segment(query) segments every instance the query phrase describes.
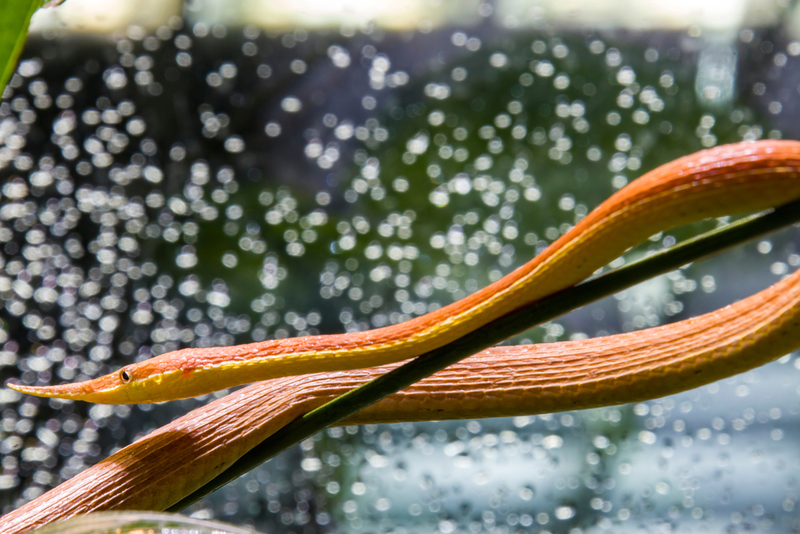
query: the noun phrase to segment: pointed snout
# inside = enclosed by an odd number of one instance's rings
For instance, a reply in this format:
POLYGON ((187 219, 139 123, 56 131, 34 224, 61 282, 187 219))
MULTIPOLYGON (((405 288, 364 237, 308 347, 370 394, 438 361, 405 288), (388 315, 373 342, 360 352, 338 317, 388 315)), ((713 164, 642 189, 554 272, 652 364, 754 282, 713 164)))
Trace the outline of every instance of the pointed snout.
POLYGON ((49 386, 30 386, 14 383, 6 383, 9 388, 19 392, 39 397, 64 399, 69 400, 77 400, 101 404, 122 404, 130 402, 127 392, 118 377, 112 374, 84 382, 49 386))

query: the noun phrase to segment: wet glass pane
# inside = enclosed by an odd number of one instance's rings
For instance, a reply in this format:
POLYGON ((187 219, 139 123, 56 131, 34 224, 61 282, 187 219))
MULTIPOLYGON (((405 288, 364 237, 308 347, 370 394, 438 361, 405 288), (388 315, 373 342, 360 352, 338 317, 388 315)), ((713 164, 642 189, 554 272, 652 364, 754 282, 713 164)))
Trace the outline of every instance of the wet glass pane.
MULTIPOLYGON (((606 198, 649 169, 700 149, 741 140, 797 138, 799 42, 794 40, 797 13, 777 2, 771 16, 750 3, 734 14, 718 3, 681 24, 631 23, 623 9, 606 19, 552 3, 434 4, 410 26, 377 21, 268 28, 225 20, 211 4, 192 2, 158 28, 129 27, 102 39, 47 30, 32 38, 0 105, 0 376, 35 385, 83 380, 177 348, 230 345, 283 337, 366 330, 411 319, 473 293, 536 255, 606 198)), ((788 531, 797 527, 800 365, 789 355, 765 367, 682 394, 632 405, 518 418, 334 428, 309 439, 191 508, 187 513, 272 532, 479 532, 788 531)), ((0 390, 0 506, 7 513, 148 432, 223 393, 160 405, 105 406, 30 398, 0 390)), ((514 338, 513 343, 550 342, 640 330, 708 312, 766 288, 800 266, 797 229, 790 229, 627 290, 514 338)), ((614 263, 614 267, 728 221, 722 218, 658 234, 614 263)))

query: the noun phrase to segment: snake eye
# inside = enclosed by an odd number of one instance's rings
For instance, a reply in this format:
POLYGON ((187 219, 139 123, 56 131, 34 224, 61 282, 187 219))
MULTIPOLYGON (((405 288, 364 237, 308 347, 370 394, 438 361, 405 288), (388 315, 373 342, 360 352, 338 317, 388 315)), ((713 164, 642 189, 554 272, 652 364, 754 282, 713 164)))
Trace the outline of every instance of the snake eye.
POLYGON ((122 382, 127 384, 131 379, 130 373, 126 370, 125 369, 121 370, 119 375, 122 382))

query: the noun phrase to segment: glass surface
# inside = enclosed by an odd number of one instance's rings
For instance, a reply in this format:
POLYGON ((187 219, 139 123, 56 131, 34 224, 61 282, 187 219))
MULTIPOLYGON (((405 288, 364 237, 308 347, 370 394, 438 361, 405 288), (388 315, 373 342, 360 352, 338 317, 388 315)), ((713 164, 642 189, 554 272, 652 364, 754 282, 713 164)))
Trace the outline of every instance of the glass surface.
MULTIPOLYGON (((106 41, 46 33, 30 42, 0 106, 0 376, 34 384, 84 380, 145 358, 187 346, 227 345, 280 337, 362 330, 399 322, 468 295, 530 259, 613 192, 655 166, 715 144, 762 138, 799 138, 800 43, 793 36, 797 12, 777 4, 775 17, 742 19, 723 31, 695 23, 636 31, 615 22, 569 24, 569 1, 553 15, 539 4, 469 4, 470 24, 438 22, 396 32, 368 23, 325 29, 262 30, 197 19, 208 3, 191 2, 184 13, 151 31, 130 27, 106 41)), ((800 363, 791 355, 757 370, 682 394, 633 405, 536 417, 337 428, 318 434, 194 506, 187 512, 272 532, 543 532, 728 531, 785 532, 798 527, 800 363)), ((137 438, 214 397, 151 405, 113 407, 29 398, 4 389, 0 391, 0 506, 7 513, 137 438)), ((511 342, 548 342, 636 330, 709 312, 762 289, 800 266, 799 232, 794 228, 632 288, 519 336, 511 342)), ((617 265, 724 222, 714 220, 658 234, 611 265, 617 265)))
POLYGON ((201 520, 175 514, 148 512, 125 511, 127 512, 105 512, 86 515, 50 524, 32 531, 32 534, 258 534, 254 531, 215 521, 201 520))

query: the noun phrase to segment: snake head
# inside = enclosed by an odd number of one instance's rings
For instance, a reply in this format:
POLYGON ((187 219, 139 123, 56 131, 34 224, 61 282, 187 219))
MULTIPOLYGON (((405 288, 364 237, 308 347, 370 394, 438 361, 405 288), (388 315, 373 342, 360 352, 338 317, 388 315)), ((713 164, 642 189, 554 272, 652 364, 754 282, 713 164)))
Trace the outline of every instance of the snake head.
POLYGON ((157 358, 140 363, 128 365, 117 371, 88 381, 49 386, 29 386, 12 383, 6 385, 15 391, 40 397, 85 401, 100 404, 131 404, 160 402, 195 396, 207 391, 197 391, 196 378, 191 371, 180 369, 165 369, 153 364, 157 358), (186 387, 193 384, 196 389, 187 392, 186 387))
MULTIPOLYGON (((213 365, 206 365, 199 356, 208 349, 183 349, 128 365, 112 373, 83 382, 50 386, 30 386, 12 383, 7 383, 8 387, 19 392, 41 397, 77 400, 101 404, 135 404, 163 402, 199 396, 230 387, 262 379, 252 369, 252 361, 238 362, 233 358, 223 357, 223 361, 213 365)), ((225 347, 215 351, 224 353, 225 347)))
POLYGON ((8 382, 7 387, 19 392, 40 397, 55 398, 73 400, 79 400, 103 404, 124 404, 132 402, 130 395, 130 386, 132 373, 126 367, 119 371, 88 381, 49 386, 30 386, 8 382))

